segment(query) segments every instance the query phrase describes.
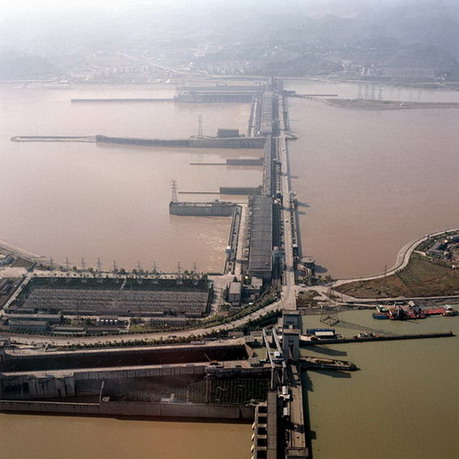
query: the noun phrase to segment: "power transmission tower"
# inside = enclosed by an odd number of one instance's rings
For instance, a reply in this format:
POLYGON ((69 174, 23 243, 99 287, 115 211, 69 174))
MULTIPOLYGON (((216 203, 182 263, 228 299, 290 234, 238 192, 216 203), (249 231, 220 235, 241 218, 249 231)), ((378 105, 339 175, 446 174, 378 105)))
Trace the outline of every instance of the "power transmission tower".
POLYGON ((153 262, 153 267, 152 271, 153 277, 153 283, 158 283, 158 278, 159 280, 160 275, 157 269, 156 262, 153 262))
POLYGON ((177 282, 178 284, 182 284, 183 283, 182 274, 182 269, 179 261, 177 264, 177 282))
POLYGON ((176 180, 171 180, 171 188, 172 192, 171 201, 174 202, 178 202, 178 186, 176 180))
POLYGON ((203 122, 202 115, 199 115, 198 120, 198 133, 197 137, 199 138, 203 138, 203 122))

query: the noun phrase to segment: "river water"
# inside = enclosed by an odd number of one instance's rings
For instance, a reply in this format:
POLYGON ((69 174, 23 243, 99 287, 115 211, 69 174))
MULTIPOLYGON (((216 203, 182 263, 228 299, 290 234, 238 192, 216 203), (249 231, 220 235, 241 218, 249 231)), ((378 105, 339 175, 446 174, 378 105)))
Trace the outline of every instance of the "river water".
MULTIPOLYGON (((458 350, 458 336, 454 337, 404 341, 357 343, 316 347, 314 351, 304 348, 303 354, 353 361, 361 370, 347 375, 339 375, 331 371, 308 372, 305 384, 309 405, 311 429, 314 435, 312 443, 314 459, 338 458, 343 459, 454 459, 459 457, 459 444, 457 440, 457 429, 459 421, 459 395, 457 389, 459 375, 458 350)), ((374 320, 371 316, 371 310, 339 313, 340 322, 334 328, 348 338, 360 331, 389 332, 399 334, 452 331, 459 335, 459 317, 441 317, 415 321, 394 321, 374 320)), ((320 316, 304 317, 303 326, 311 328, 325 326, 320 321, 320 316)))
MULTIPOLYGON (((297 192, 300 208, 301 240, 304 255, 310 255, 334 277, 349 277, 380 273, 394 265, 398 251, 408 242, 435 231, 459 226, 459 214, 455 197, 459 192, 459 164, 457 150, 459 139, 459 111, 449 109, 386 110, 352 110, 329 106, 323 102, 303 99, 289 99, 291 127, 298 140, 289 143, 293 190, 297 192)), ((390 86, 293 80, 285 86, 300 93, 335 93, 344 99, 381 93, 385 99, 430 102, 459 102, 459 92, 426 90, 390 86)))
MULTIPOLYGON (((3 84, 0 88, 0 216, 0 239, 53 259, 62 265, 66 256, 71 265, 80 265, 83 256, 86 266, 95 266, 98 256, 106 269, 110 269, 115 259, 118 267, 132 269, 139 263, 145 269, 150 269, 154 260, 161 271, 172 271, 180 261, 182 269, 191 269, 195 263, 200 271, 222 271, 230 223, 230 218, 169 217, 168 204, 171 198, 170 181, 175 178, 181 191, 218 191, 220 186, 250 186, 261 183, 261 167, 191 166, 190 162, 225 162, 226 158, 262 156, 261 150, 185 149, 164 148, 156 149, 128 146, 115 146, 78 143, 10 143, 10 137, 17 135, 105 135, 171 138, 187 138, 198 133, 198 117, 202 115, 204 135, 215 135, 218 127, 239 128, 241 133, 246 133, 250 104, 226 104, 218 107, 214 104, 177 104, 173 102, 143 103, 70 103, 71 98, 173 97, 174 93, 167 85, 152 90, 144 87, 79 87, 69 90, 54 90, 32 87, 21 88, 3 84)), ((208 195, 179 195, 180 200, 234 199, 230 196, 208 195)))

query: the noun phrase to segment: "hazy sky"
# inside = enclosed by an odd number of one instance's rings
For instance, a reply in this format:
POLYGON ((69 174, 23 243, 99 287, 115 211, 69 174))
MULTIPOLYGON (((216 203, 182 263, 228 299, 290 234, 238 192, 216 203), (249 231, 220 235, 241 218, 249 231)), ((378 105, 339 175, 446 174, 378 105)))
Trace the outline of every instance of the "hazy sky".
MULTIPOLYGON (((115 9, 120 7, 133 6, 137 4, 147 4, 178 5, 182 4, 189 5, 194 4, 209 5, 213 3, 222 3, 227 5, 244 3, 247 0, 148 0, 0 0, 0 15, 6 15, 20 11, 38 11, 46 9, 57 9, 87 7, 97 8, 98 7, 111 8, 115 9)), ((337 5, 342 4, 362 5, 372 3, 411 3, 417 0, 294 0, 295 3, 302 4, 310 4, 314 5, 321 4, 333 4, 337 5)), ((258 0, 260 6, 275 2, 276 0, 258 0)), ((250 0, 252 4, 258 1, 250 0)), ((282 3, 282 0, 277 0, 277 2, 282 3)), ((433 2, 439 0, 430 0, 433 2)))
MULTIPOLYGON (((0 7, 13 10, 18 10, 31 9, 36 10, 44 8, 56 8, 61 9, 65 7, 111 7, 128 6, 138 4, 158 4, 156 3, 167 4, 182 3, 184 0, 0 0, 0 7)), ((194 0, 190 0, 186 3, 192 3, 194 0)))
POLYGON ((131 6, 137 4, 168 4, 181 3, 183 0, 0 0, 0 8, 1 14, 9 13, 13 13, 25 11, 38 11, 46 9, 60 9, 69 8, 92 7, 97 7, 114 8, 126 6, 131 6))

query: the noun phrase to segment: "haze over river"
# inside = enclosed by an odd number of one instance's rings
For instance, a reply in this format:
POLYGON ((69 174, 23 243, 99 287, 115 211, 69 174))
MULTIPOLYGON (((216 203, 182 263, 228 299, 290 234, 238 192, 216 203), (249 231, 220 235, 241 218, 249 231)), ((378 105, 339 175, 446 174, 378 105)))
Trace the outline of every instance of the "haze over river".
MULTIPOLYGON (((406 243, 435 231, 459 226, 459 216, 456 197, 459 193, 459 160, 457 148, 459 141, 459 111, 450 109, 382 110, 353 110, 330 106, 321 101, 301 99, 289 99, 291 127, 298 140, 289 143, 291 173, 293 177, 292 186, 300 202, 303 255, 310 255, 334 277, 340 278, 380 273, 394 265, 397 254, 406 243)), ((287 82, 284 87, 303 93, 337 93, 340 98, 355 98, 381 94, 384 99, 424 102, 459 102, 459 92, 426 90, 371 84, 308 82, 295 80, 287 82)))

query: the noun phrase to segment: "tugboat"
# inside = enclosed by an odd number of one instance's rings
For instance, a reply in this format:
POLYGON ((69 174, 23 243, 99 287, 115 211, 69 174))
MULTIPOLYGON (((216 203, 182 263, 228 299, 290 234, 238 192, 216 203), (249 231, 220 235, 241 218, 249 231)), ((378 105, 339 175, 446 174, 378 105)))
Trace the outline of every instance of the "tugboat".
POLYGON ((455 316, 457 315, 457 311, 453 309, 451 305, 447 304, 443 307, 444 311, 442 314, 444 316, 455 316))
POLYGON ((386 307, 381 305, 377 305, 376 308, 377 312, 373 313, 372 315, 374 319, 380 320, 384 320, 389 319, 389 309, 386 307))

